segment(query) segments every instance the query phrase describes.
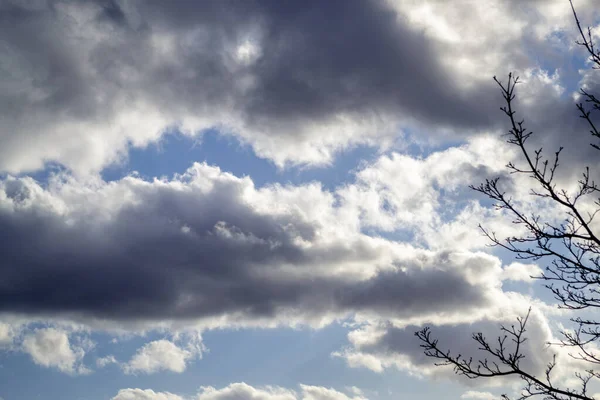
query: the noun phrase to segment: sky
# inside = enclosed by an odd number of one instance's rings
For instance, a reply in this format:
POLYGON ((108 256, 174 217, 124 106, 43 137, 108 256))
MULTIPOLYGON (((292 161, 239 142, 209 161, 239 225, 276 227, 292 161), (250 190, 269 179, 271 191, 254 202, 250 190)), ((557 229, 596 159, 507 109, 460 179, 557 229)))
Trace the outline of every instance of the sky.
MULTIPOLYGON (((524 209, 561 219, 555 204, 529 198, 530 178, 506 173, 506 163, 519 160, 518 150, 504 142, 509 123, 499 109, 503 100, 493 75, 504 81, 511 70, 521 77, 515 107, 532 132, 531 149, 541 145, 548 154, 565 145, 556 182, 570 191, 586 165, 599 166, 589 134, 575 107, 579 86, 594 90, 600 80, 581 47, 567 0, 494 1, 490 0, 167 1, 145 0, 0 0, 0 400, 290 400, 493 399, 518 392, 519 380, 466 380, 424 356, 414 332, 428 325, 446 348, 477 357, 470 333, 477 331, 494 338, 501 324, 511 324, 531 308, 524 366, 539 375, 554 352, 558 358, 557 380, 569 385, 577 364, 563 349, 548 348, 570 316, 532 276, 544 269, 543 261, 517 261, 511 254, 489 247, 477 224, 508 237, 523 231, 470 186, 500 175, 503 186, 524 209)), ((575 0, 581 22, 599 32, 600 16, 592 0, 575 0)))

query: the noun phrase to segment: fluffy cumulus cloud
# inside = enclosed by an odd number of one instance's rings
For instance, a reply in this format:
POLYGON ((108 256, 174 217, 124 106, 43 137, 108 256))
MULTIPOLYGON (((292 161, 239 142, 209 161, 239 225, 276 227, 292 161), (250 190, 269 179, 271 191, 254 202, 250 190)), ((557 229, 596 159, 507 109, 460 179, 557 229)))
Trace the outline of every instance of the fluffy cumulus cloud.
POLYGON ((0 307, 6 312, 34 314, 44 312, 84 319, 159 321, 167 319, 241 322, 284 323, 300 322, 314 324, 354 314, 376 314, 401 319, 411 319, 416 316, 424 320, 439 316, 477 315, 478 311, 505 302, 501 288, 502 268, 498 258, 481 253, 452 249, 426 249, 361 233, 363 212, 353 205, 341 205, 344 194, 324 190, 317 183, 297 187, 274 185, 256 189, 249 178, 239 178, 204 164, 196 164, 184 174, 171 180, 146 181, 133 177, 110 183, 84 182, 58 176, 44 189, 29 178, 3 180, 0 193, 0 230, 4 239, 2 246, 20 251, 7 252, 1 268, 6 284, 0 288, 0 307), (43 272, 45 280, 37 279, 43 272))
POLYGON ((503 272, 503 279, 515 281, 528 281, 537 277, 541 276, 542 271, 537 265, 533 264, 525 264, 518 262, 514 262, 509 265, 504 267, 503 272))
POLYGON ((244 383, 234 383, 221 389, 217 389, 213 387, 204 387, 198 395, 198 400, 216 400, 245 399, 268 400, 296 400, 296 394, 292 390, 276 387, 256 388, 244 383))
MULTIPOLYGON (((476 237, 476 218, 457 222, 466 211, 474 215, 473 201, 463 201, 466 189, 457 175, 476 180, 501 172, 500 166, 482 162, 492 148, 502 148, 498 140, 485 136, 458 148, 436 152, 422 159, 398 154, 383 156, 356 172, 356 181, 328 191, 317 184, 255 186, 249 177, 240 178, 205 164, 196 164, 185 173, 169 179, 148 181, 132 176, 113 182, 74 179, 68 175, 55 175, 44 188, 30 178, 5 178, 0 185, 0 228, 7 247, 22 246, 38 249, 8 259, 2 272, 10 284, 0 287, 1 305, 5 313, 35 316, 40 313, 73 319, 95 328, 119 327, 129 329, 160 327, 167 323, 204 329, 235 326, 270 326, 306 324, 318 326, 350 317, 357 325, 348 336, 349 346, 335 353, 353 367, 364 367, 379 372, 394 367, 413 374, 451 376, 451 371, 433 367, 421 350, 412 333, 424 324, 433 324, 441 337, 453 339, 446 346, 466 353, 473 346, 468 339, 473 329, 495 334, 500 323, 513 323, 515 316, 524 314, 532 299, 503 289, 505 281, 527 281, 540 270, 536 265, 515 263, 504 266, 498 257, 478 250, 482 246, 449 239, 456 229, 434 229, 453 224, 464 226, 466 241, 476 237), (414 235, 413 244, 367 233, 371 228, 389 233, 408 228, 414 235), (36 279, 42 270, 46 280, 36 279), (464 169, 452 168, 463 161, 464 169)), ((129 360, 118 360, 111 355, 96 359, 98 369, 115 363, 127 374, 183 373, 204 351, 201 338, 174 335, 172 339, 152 340, 138 349, 129 360)), ((71 373, 88 371, 81 363, 84 350, 70 345, 67 333, 50 328, 26 336, 21 348, 38 364, 71 373)), ((544 368, 548 353, 534 340, 525 352, 534 355, 527 365, 537 372, 544 368)), ((552 340, 548 320, 537 311, 531 319, 529 333, 552 340)), ((206 389, 200 399, 222 399, 230 393, 257 389, 236 385, 221 390, 206 389)), ((328 389, 303 387, 303 399, 344 399, 328 389)), ((130 389, 120 392, 116 398, 148 398, 177 395, 130 389)), ((506 176, 506 182, 519 197, 523 191, 514 176, 506 176)), ((501 215, 489 210, 482 214, 488 223, 501 220, 501 215)), ((494 223, 494 227, 510 232, 510 225, 494 223)), ((515 154, 509 151, 496 163, 503 163, 515 154)), ((550 309, 538 300, 536 307, 547 313, 550 309)), ((296 396, 279 390, 277 396, 296 396)))
POLYGON ((53 328, 38 329, 24 337, 22 344, 23 351, 30 355, 32 359, 35 363, 44 367, 53 367, 70 374, 90 372, 87 368, 81 364, 85 351, 82 347, 74 346, 70 343, 69 337, 66 331, 53 328))
MULTIPOLYGON (((357 172, 355 184, 346 186, 339 191, 343 201, 349 206, 360 209, 361 215, 361 223, 364 227, 388 231, 402 230, 420 235, 417 239, 422 239, 427 246, 446 245, 464 249, 477 245, 477 241, 472 239, 473 232, 460 231, 471 228, 474 224, 465 223, 465 217, 458 213, 482 214, 489 217, 493 216, 474 202, 464 207, 472 197, 468 185, 481 183, 487 178, 506 174, 504 170, 507 162, 517 157, 516 151, 494 136, 480 136, 463 145, 436 152, 422 158, 396 152, 381 157, 357 172), (470 237, 470 243, 456 243, 464 236, 470 237)), ((505 177, 506 184, 511 185, 516 177, 505 177)))
MULTIPOLYGON (((79 179, 66 174, 53 175, 44 186, 27 177, 8 177, 0 181, 0 233, 5 247, 19 250, 8 254, 1 270, 7 284, 0 287, 0 306, 5 314, 39 318, 40 314, 69 319, 95 329, 125 329, 131 332, 175 326, 192 330, 168 339, 149 340, 128 359, 117 359, 113 354, 95 359, 97 369, 116 364, 127 375, 183 373, 204 351, 201 337, 188 336, 195 330, 240 326, 322 325, 348 318, 356 324, 348 336, 348 346, 334 353, 352 367, 366 368, 379 372, 391 367, 416 375, 453 377, 451 370, 435 368, 422 352, 412 333, 428 323, 440 337, 451 339, 443 345, 467 355, 474 348, 469 339, 473 329, 496 334, 500 323, 512 323, 515 317, 524 314, 533 299, 503 288, 507 281, 527 281, 540 270, 535 264, 512 263, 505 266, 497 256, 481 251, 476 224, 483 220, 505 235, 515 232, 505 217, 475 200, 467 200, 462 177, 474 182, 502 172, 501 165, 516 155, 491 136, 472 139, 466 145, 417 157, 394 153, 382 156, 357 171, 353 182, 328 190, 317 183, 290 185, 272 184, 257 188, 249 177, 240 178, 207 164, 195 164, 182 175, 149 181, 133 176, 109 183, 95 178, 79 179), (414 237, 395 241, 377 233, 393 233, 409 231, 414 237), (493 163, 484 160, 491 150, 500 156, 493 163), (454 236, 462 231, 463 240, 454 236)), ((83 363, 84 347, 70 341, 67 332, 54 327, 28 333, 16 346, 32 356, 34 363, 72 374, 90 372, 83 363)), ((222 389, 206 388, 199 399, 260 398, 345 399, 347 395, 324 388, 302 386, 302 398, 292 391, 258 389, 238 384, 222 389)), ((554 338, 547 317, 551 308, 536 300, 528 334, 547 340, 527 342, 528 368, 542 372, 550 354, 539 346, 554 338)), ((115 399, 177 399, 179 395, 136 389, 123 389, 115 399)), ((502 177, 518 199, 527 193, 518 176, 502 177)))
POLYGON ((195 356, 194 352, 181 348, 172 342, 164 339, 150 342, 141 347, 131 359, 123 368, 126 373, 144 373, 149 374, 164 370, 179 373, 183 372, 186 368, 186 363, 195 356))

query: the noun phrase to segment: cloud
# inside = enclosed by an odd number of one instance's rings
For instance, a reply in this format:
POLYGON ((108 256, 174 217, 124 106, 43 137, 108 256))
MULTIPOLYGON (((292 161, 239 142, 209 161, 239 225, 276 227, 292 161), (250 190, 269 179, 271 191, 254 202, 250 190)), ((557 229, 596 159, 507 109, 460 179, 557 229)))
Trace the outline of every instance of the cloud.
POLYGON ((205 387, 202 392, 198 395, 198 400, 227 400, 242 399, 265 400, 367 400, 362 397, 350 397, 343 393, 330 388, 320 387, 321 386, 300 385, 301 391, 300 395, 291 390, 278 387, 272 387, 256 388, 244 383, 233 383, 223 389, 217 389, 210 387, 205 387))
MULTIPOLYGON (((598 162, 569 96, 576 81, 593 90, 599 86, 594 75, 572 70, 556 55, 572 48, 560 36, 574 38, 568 7, 563 1, 529 2, 519 7, 487 1, 459 4, 423 1, 304 2, 301 7, 293 2, 146 2, 60 0, 36 3, 5 2, 0 5, 0 120, 0 170, 19 174, 55 161, 72 169, 42 185, 27 177, 0 179, 0 311, 5 315, 83 322, 87 327, 143 329, 170 326, 201 329, 238 326, 322 325, 347 318, 358 327, 349 334, 350 347, 336 353, 353 365, 381 371, 392 366, 417 374, 450 376, 449 371, 433 369, 414 341, 411 330, 432 323, 452 348, 468 350, 471 330, 479 328, 493 336, 499 322, 507 322, 532 299, 502 289, 505 281, 527 281, 540 270, 537 266, 514 263, 505 266, 497 257, 484 252, 476 221, 493 228, 501 236, 514 235, 519 230, 483 201, 469 200, 467 185, 502 173, 516 152, 489 137, 508 125, 497 108, 502 101, 490 77, 516 69, 526 82, 518 88, 517 109, 532 130, 544 132, 545 148, 554 149, 568 141, 563 160, 574 167, 559 172, 558 181, 567 185, 582 164, 598 162), (388 148, 398 141, 459 145, 418 158, 393 151, 357 171, 356 180, 330 192, 317 183, 255 187, 251 179, 236 177, 200 163, 174 178, 148 181, 132 177, 109 183, 85 175, 126 159, 129 147, 143 147, 176 130, 192 136, 208 128, 235 138, 278 166, 327 164, 344 148, 360 145, 388 148)), ((58 326, 27 331, 0 322, 0 347, 21 349, 37 364, 72 374, 89 372, 82 362, 89 347, 58 326)), ((112 354, 95 360, 99 368, 118 363, 126 373, 182 372, 203 350, 201 340, 184 346, 175 336, 145 344, 123 365, 112 354)), ((243 383, 220 389, 205 388, 199 398, 348 399, 347 395, 332 389, 301 385, 301 394, 282 388, 254 388, 243 383)), ((183 399, 176 394, 124 388, 114 399, 183 399)), ((503 177, 505 186, 521 200, 527 186, 518 176, 503 177)), ((548 321, 536 314, 531 330, 541 338, 550 338, 548 321)), ((577 8, 591 21, 597 15, 592 1, 580 1, 577 8)), ((543 358, 532 357, 530 367, 539 372, 543 358)), ((532 202, 530 210, 554 211, 532 202)), ((530 143, 536 147, 542 138, 534 136, 530 143)))
POLYGON ((503 280, 522 281, 528 282, 533 280, 536 277, 541 276, 542 272, 538 265, 532 264, 525 264, 517 262, 514 262, 503 268, 503 280))
POLYGON ((197 398, 199 400, 225 400, 242 399, 265 400, 297 400, 296 394, 292 391, 287 389, 276 387, 272 387, 256 388, 247 384, 242 382, 243 383, 233 383, 221 389, 217 389, 212 387, 203 387, 197 398))
MULTIPOLYGON (((17 172, 41 168, 46 161, 61 162, 80 174, 126 158, 128 146, 144 147, 175 128, 190 134, 212 127, 251 145, 257 154, 282 166, 292 164, 322 164, 330 162, 339 149, 360 144, 379 146, 393 143, 401 128, 426 127, 430 137, 440 130, 460 135, 498 128, 503 116, 497 111, 499 96, 490 76, 516 68, 521 71, 537 67, 531 54, 548 50, 547 37, 566 26, 568 6, 552 8, 559 12, 549 13, 545 3, 535 2, 519 8, 484 1, 450 6, 436 2, 387 2, 367 1, 349 5, 341 1, 311 1, 298 5, 273 1, 218 4, 184 2, 169 6, 157 1, 138 3, 58 0, 45 3, 6 2, 2 5, 4 46, 0 49, 4 72, 0 81, 3 126, 0 132, 0 170, 17 172), (539 26, 551 29, 532 32, 539 26), (481 34, 474 37, 470 26, 481 34)), ((583 14, 594 12, 589 3, 580 5, 583 14)))
MULTIPOLYGON (((317 386, 300 385, 302 390, 302 400, 366 400, 361 393, 357 393, 357 396, 351 397, 345 394, 330 388, 326 388, 317 386)), ((357 391, 360 392, 360 389, 357 391)))
POLYGON ((113 183, 98 182, 86 184, 79 181, 55 179, 46 190, 29 178, 5 180, 0 191, 0 229, 6 249, 1 271, 7 284, 0 287, 0 306, 4 312, 36 314, 43 313, 89 320, 126 321, 202 320, 224 325, 253 321, 260 324, 295 322, 317 324, 359 313, 402 319, 468 315, 465 310, 484 310, 503 298, 500 280, 501 267, 497 258, 485 254, 446 250, 426 250, 360 232, 360 224, 348 216, 353 214, 338 204, 334 193, 324 191, 317 183, 297 187, 274 185, 256 190, 250 178, 238 178, 203 164, 197 164, 186 173, 171 180, 147 182, 132 176, 113 183))
POLYGON ((44 328, 35 330, 34 332, 25 336, 22 343, 22 350, 31 356, 32 360, 38 365, 46 367, 53 367, 63 372, 71 374, 82 374, 89 373, 89 370, 81 363, 85 352, 84 348, 71 345, 67 332, 54 328, 44 328))
POLYGON ((183 397, 167 392, 156 392, 152 390, 148 389, 144 390, 140 389, 131 389, 129 388, 120 390, 116 396, 111 399, 114 400, 183 400, 183 397))
MULTIPOLYGON (((257 189, 249 177, 240 178, 205 164, 194 164, 188 171, 172 178, 148 181, 132 176, 113 182, 77 179, 65 174, 51 177, 44 188, 29 177, 0 180, 0 235, 6 239, 1 244, 19 252, 7 252, 1 268, 7 284, 0 288, 0 306, 4 313, 70 319, 96 329, 124 329, 137 332, 157 328, 204 330, 218 327, 323 325, 346 318, 361 327, 349 335, 351 346, 336 353, 353 365, 380 371, 394 366, 415 373, 431 370, 431 361, 416 354, 420 349, 411 332, 426 323, 441 328, 441 337, 469 336, 474 326, 493 332, 517 310, 524 311, 532 299, 503 289, 505 280, 523 280, 538 267, 521 264, 503 265, 498 257, 478 250, 479 245, 462 245, 479 234, 475 225, 481 215, 495 229, 512 232, 481 203, 464 200, 470 190, 461 184, 461 178, 475 181, 500 171, 504 158, 485 164, 485 156, 495 147, 508 159, 511 155, 494 139, 482 136, 456 149, 438 151, 422 158, 398 154, 382 157, 357 172, 355 181, 330 191, 313 182, 297 186, 272 184, 257 189), (393 234, 408 227, 422 243, 396 240, 368 231, 375 227, 393 234), (386 226, 384 216, 371 217, 375 213, 383 213, 381 198, 385 198, 391 208, 407 211, 386 226), (452 236, 463 229, 464 239, 452 236), (427 212, 417 212, 428 201, 427 212)), ((127 374, 170 372, 180 373, 203 352, 202 340, 176 334, 171 338, 146 343, 129 360, 122 363, 110 356, 95 360, 99 368, 116 362, 127 374)), ((516 178, 508 178, 507 186, 519 196, 527 190, 516 178)))
POLYGON ((96 363, 97 367, 102 368, 103 368, 111 364, 118 364, 118 362, 114 356, 112 355, 108 355, 108 356, 97 358, 96 363))
POLYGON ((149 374, 155 373, 161 371, 169 371, 177 373, 181 373, 185 371, 188 362, 195 357, 200 355, 179 347, 171 341, 163 339, 147 343, 137 351, 130 361, 122 366, 123 370, 128 374, 142 373, 149 374))
MULTIPOLYGON (((465 203, 476 193, 467 187, 470 183, 476 185, 488 178, 504 174, 506 162, 517 157, 516 150, 499 138, 487 134, 472 139, 463 145, 432 153, 422 158, 395 152, 382 156, 356 173, 356 182, 341 189, 340 194, 346 205, 360 210, 362 226, 389 232, 403 230, 411 232, 431 246, 435 246, 436 242, 446 244, 453 241, 451 235, 456 236, 456 229, 462 229, 477 228, 477 223, 462 220, 458 213, 464 210, 465 203), (456 221, 458 226, 447 227, 456 221), (452 231, 441 235, 446 230, 452 231)), ((465 249, 472 247, 463 240, 455 248, 465 249)), ((477 235, 470 229, 469 239, 477 235)), ((514 177, 508 175, 507 179, 510 185, 514 177)), ((486 211, 480 208, 479 213, 486 211)))
POLYGON ((17 333, 17 329, 12 325, 7 323, 1 322, 0 325, 0 349, 5 348, 9 348, 14 343, 15 337, 17 333))
POLYGON ((474 391, 470 390, 461 395, 461 399, 483 400, 494 400, 498 397, 497 396, 489 392, 474 391))
MULTIPOLYGON (((299 394, 292 390, 279 387, 269 386, 257 388, 242 382, 240 383, 233 383, 221 389, 217 389, 213 387, 202 387, 200 392, 192 399, 199 400, 367 400, 366 398, 357 396, 351 397, 334 389, 317 386, 304 385, 300 384, 301 393, 299 394)), ((184 400, 184 398, 174 394, 166 392, 155 392, 151 390, 133 389, 123 389, 111 400, 184 400)), ((192 397, 185 398, 191 400, 192 397)))
MULTIPOLYGON (((115 182, 76 179, 68 175, 55 175, 44 188, 30 178, 6 178, 0 182, 0 234, 6 238, 2 245, 21 252, 6 252, 3 273, 8 284, 0 289, 0 308, 7 313, 46 314, 77 319, 96 326, 148 323, 156 326, 173 322, 211 327, 241 325, 267 326, 303 324, 321 326, 339 318, 392 319, 397 324, 420 324, 428 321, 471 322, 513 301, 502 289, 503 280, 523 280, 535 267, 514 264, 504 267, 497 257, 475 250, 488 244, 476 225, 480 222, 503 236, 520 233, 504 214, 492 211, 485 203, 466 199, 474 193, 466 186, 502 172, 504 164, 515 155, 512 149, 490 135, 471 139, 460 147, 434 152, 423 158, 396 153, 385 155, 357 171, 355 181, 329 191, 314 182, 297 186, 275 184, 257 188, 249 177, 239 178, 206 164, 194 164, 187 172, 169 179, 146 181, 132 175, 115 182), (407 231, 413 237, 390 239, 407 231), (36 279, 42 272, 47 279, 36 279)), ((529 196, 526 178, 512 175, 505 177, 504 184, 519 202, 529 196)), ((549 215, 561 215, 542 203, 528 204, 533 211, 547 210, 549 215)))
MULTIPOLYGON (((559 346, 549 346, 548 343, 558 343, 559 337, 551 318, 561 313, 552 306, 534 301, 516 293, 509 296, 513 298, 513 302, 506 304, 499 312, 485 316, 472 323, 446 323, 441 321, 428 323, 431 328, 432 338, 439 339, 438 345, 442 351, 449 350, 453 356, 460 354, 462 358, 472 358, 474 365, 480 360, 498 361, 494 357, 479 349, 471 335, 480 331, 492 346, 503 334, 500 330, 501 325, 508 327, 515 324, 517 317, 522 317, 526 315, 529 306, 533 306, 526 327, 525 337, 529 338, 521 346, 521 353, 525 356, 520 363, 520 369, 541 377, 555 354, 557 364, 553 371, 553 379, 555 383, 567 387, 576 387, 579 383, 573 373, 586 367, 585 363, 572 357, 569 350, 559 346)), ((522 382, 516 377, 497 377, 493 379, 480 379, 472 380, 456 374, 451 366, 436 366, 433 359, 425 355, 415 334, 424 325, 395 326, 393 322, 366 323, 348 334, 349 346, 340 351, 334 352, 332 356, 344 358, 350 367, 365 368, 378 372, 393 368, 417 377, 452 379, 470 387, 499 387, 517 389, 522 382)), ((508 351, 514 351, 514 344, 507 345, 508 351)), ((469 392, 472 399, 475 394, 480 392, 469 392)), ((510 369, 501 366, 501 370, 510 369)))

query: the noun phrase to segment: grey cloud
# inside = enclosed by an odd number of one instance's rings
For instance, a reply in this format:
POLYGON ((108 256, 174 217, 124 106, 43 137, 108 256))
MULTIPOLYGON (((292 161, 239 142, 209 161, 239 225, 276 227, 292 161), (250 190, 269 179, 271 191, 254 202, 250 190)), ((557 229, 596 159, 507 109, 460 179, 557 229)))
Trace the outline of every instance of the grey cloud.
MULTIPOLYGON (((367 356, 372 357, 384 367, 394 367, 429 376, 433 375, 457 378, 466 384, 493 385, 500 385, 506 382, 474 382, 461 376, 457 377, 451 367, 441 368, 434 366, 436 360, 426 356, 420 346, 421 343, 414 333, 423 327, 411 325, 402 328, 396 327, 389 323, 378 325, 369 326, 361 331, 350 332, 349 339, 352 344, 345 352, 336 354, 355 361, 367 356)), ((498 320, 488 317, 471 324, 441 324, 432 327, 432 338, 439 338, 439 346, 444 351, 450 350, 452 355, 460 355, 467 359, 472 357, 474 364, 486 358, 491 361, 496 361, 494 357, 479 349, 472 337, 472 333, 481 332, 493 347, 499 336, 504 336, 500 329, 501 323, 508 327, 516 323, 516 317, 509 314, 498 320)), ((528 321, 525 337, 529 338, 520 349, 525 356, 521 362, 521 367, 535 375, 542 374, 553 354, 557 354, 558 366, 556 372, 561 379, 571 370, 570 357, 558 347, 548 348, 547 342, 554 340, 550 332, 546 318, 538 310, 533 310, 528 321)), ((365 366, 373 368, 373 364, 358 362, 353 366, 365 366)), ((523 307, 515 315, 524 316, 527 308, 523 307)), ((514 351, 514 344, 507 342, 507 351, 514 351)))
POLYGON ((64 315, 107 319, 112 321, 139 320, 188 319, 219 316, 278 319, 293 313, 306 321, 329 316, 342 316, 358 312, 401 318, 457 312, 476 307, 489 307, 494 303, 496 262, 488 256, 473 254, 467 257, 421 252, 395 243, 353 232, 334 231, 302 215, 308 211, 293 212, 298 203, 284 212, 263 213, 257 207, 273 209, 281 205, 248 200, 247 194, 260 196, 249 180, 232 179, 220 174, 208 180, 210 188, 197 181, 214 172, 214 168, 198 165, 190 180, 148 183, 134 178, 104 186, 94 192, 74 186, 61 193, 44 191, 29 180, 21 180, 21 191, 15 191, 15 181, 4 183, 4 193, 11 192, 13 198, 5 197, 0 208, 1 268, 0 311, 14 313, 64 315), (470 271, 473 264, 481 265, 480 273, 492 273, 488 282, 473 282, 470 271), (110 208, 103 208, 102 203, 120 197, 130 199, 110 208), (103 190, 114 190, 108 198, 103 190))
POLYGON ((150 2, 139 10, 143 20, 151 27, 155 25, 182 34, 191 27, 205 26, 214 49, 202 54, 183 53, 185 67, 196 67, 192 79, 183 79, 183 71, 168 69, 166 82, 173 93, 188 96, 189 105, 204 104, 211 98, 205 92, 216 86, 217 98, 230 95, 233 91, 226 79, 231 77, 224 67, 222 52, 254 26, 258 26, 258 43, 262 49, 260 58, 245 71, 257 79, 256 87, 241 100, 239 106, 246 107, 245 114, 252 119, 279 119, 286 122, 310 118, 323 119, 326 115, 339 112, 399 111, 441 123, 470 127, 488 122, 486 115, 472 112, 478 101, 461 92, 436 60, 435 47, 419 32, 412 29, 381 1, 355 2, 331 1, 289 2, 268 1, 264 2, 184 2, 178 7, 159 2, 150 2), (435 107, 430 106, 433 98, 439 104, 435 107), (173 88, 172 83, 182 84, 173 88))
POLYGON ((498 97, 492 82, 466 90, 438 61, 436 44, 380 1, 352 2, 215 2, 84 2, 54 1, 46 8, 30 9, 14 1, 0 7, 3 69, 1 104, 3 124, 0 130, 1 169, 16 171, 39 168, 44 161, 59 161, 75 169, 98 168, 121 157, 128 143, 139 146, 156 139, 162 129, 182 123, 189 129, 221 128, 252 144, 261 156, 284 162, 323 162, 339 147, 379 137, 384 126, 410 120, 462 130, 489 127, 497 118, 498 97), (236 49, 247 40, 255 44, 257 53, 250 62, 236 61, 236 49), (297 152, 288 145, 300 143, 311 151, 297 152))

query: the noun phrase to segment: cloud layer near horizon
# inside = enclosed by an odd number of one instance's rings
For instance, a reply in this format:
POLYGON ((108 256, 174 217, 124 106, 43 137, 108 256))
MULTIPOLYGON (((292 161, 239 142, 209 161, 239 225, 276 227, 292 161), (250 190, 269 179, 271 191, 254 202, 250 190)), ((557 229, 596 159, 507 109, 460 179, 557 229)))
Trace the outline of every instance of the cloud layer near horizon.
POLYGON ((244 400, 248 399, 257 400, 368 400, 360 394, 360 390, 353 388, 355 392, 359 392, 348 395, 334 389, 317 386, 305 385, 300 385, 301 393, 295 391, 279 387, 271 387, 257 388, 242 382, 239 383, 233 383, 223 388, 219 389, 212 387, 203 387, 197 395, 193 397, 184 397, 168 392, 156 392, 152 390, 134 389, 130 388, 120 390, 112 400, 182 400, 186 399, 205 400, 233 400, 237 399, 244 400))

